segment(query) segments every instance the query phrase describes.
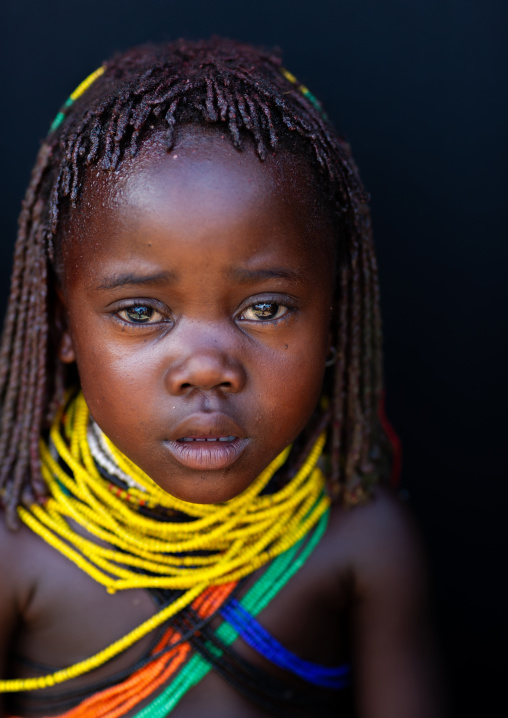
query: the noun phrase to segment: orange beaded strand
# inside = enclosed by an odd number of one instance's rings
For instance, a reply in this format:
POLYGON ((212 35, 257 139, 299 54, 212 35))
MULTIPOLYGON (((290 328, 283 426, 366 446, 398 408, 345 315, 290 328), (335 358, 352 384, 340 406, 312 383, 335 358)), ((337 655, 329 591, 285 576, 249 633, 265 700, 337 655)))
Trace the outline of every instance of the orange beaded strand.
MULTIPOLYGON (((190 644, 186 641, 137 671, 126 680, 119 684, 98 693, 83 701, 79 705, 60 715, 59 718, 88 718, 92 715, 96 718, 119 718, 142 701, 152 695, 174 675, 187 659, 191 650, 190 644)), ((193 602, 192 607, 201 618, 206 618, 213 614, 229 597, 238 583, 233 582, 228 584, 208 588, 193 602)), ((155 655, 168 646, 178 642, 181 637, 181 632, 169 627, 151 653, 155 655)))

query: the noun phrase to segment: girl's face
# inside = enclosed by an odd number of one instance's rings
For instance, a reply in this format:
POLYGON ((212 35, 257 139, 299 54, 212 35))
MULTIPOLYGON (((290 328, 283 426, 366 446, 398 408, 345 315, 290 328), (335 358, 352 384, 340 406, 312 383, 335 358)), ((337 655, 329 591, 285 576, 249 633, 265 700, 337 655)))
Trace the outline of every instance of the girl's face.
POLYGON ((169 156, 156 140, 117 172, 90 171, 79 207, 69 219, 64 238, 62 300, 67 311, 69 332, 62 339, 60 354, 63 361, 76 361, 83 391, 93 417, 114 444, 170 494, 197 503, 223 502, 240 493, 304 429, 319 399, 330 340, 330 322, 333 292, 333 229, 327 213, 321 210, 314 194, 312 174, 298 158, 285 154, 261 163, 250 147, 238 153, 222 135, 195 130, 188 131, 169 156))

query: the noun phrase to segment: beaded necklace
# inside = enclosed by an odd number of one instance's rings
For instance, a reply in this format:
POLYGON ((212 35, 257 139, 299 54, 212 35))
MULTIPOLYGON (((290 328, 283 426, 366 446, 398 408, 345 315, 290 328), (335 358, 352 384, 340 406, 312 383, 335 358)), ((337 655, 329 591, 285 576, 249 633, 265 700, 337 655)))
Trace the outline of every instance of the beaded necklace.
POLYGON ((45 505, 18 509, 21 520, 38 535, 111 592, 132 588, 158 588, 172 591, 173 600, 153 616, 128 634, 90 658, 46 676, 0 681, 0 692, 33 690, 57 684, 91 671, 117 655, 188 606, 208 588, 238 581, 295 545, 314 527, 326 511, 330 502, 324 491, 325 480, 321 471, 316 465, 324 447, 325 435, 319 437, 296 475, 281 489, 272 493, 261 493, 275 473, 284 464, 290 448, 283 451, 242 494, 225 503, 209 505, 184 502, 166 493, 104 437, 107 446, 118 468, 133 479, 132 485, 127 486, 128 500, 117 496, 98 469, 89 447, 90 416, 83 395, 79 395, 60 411, 50 431, 49 442, 41 441, 40 448, 43 476, 50 495, 45 505), (140 501, 175 512, 179 520, 156 520, 139 514, 140 501), (69 518, 86 530, 90 539, 78 534, 69 522, 69 518), (107 542, 108 547, 97 544, 93 537, 107 542))
MULTIPOLYGON (((58 714, 60 718, 86 718, 91 715, 97 718, 120 718, 149 696, 154 694, 170 679, 170 685, 135 714, 135 718, 163 718, 171 712, 187 692, 204 678, 212 668, 218 669, 223 651, 227 651, 239 634, 233 625, 226 621, 213 630, 215 637, 211 646, 214 654, 212 660, 199 651, 190 656, 188 643, 178 641, 178 631, 170 627, 152 651, 152 660, 139 668, 135 667, 127 679, 103 690, 100 686, 74 708, 58 714)), ((292 547, 272 561, 253 585, 240 600, 241 606, 255 616, 269 604, 307 560, 319 542, 326 528, 328 517, 328 510, 312 530, 292 547)), ((194 602, 193 608, 199 616, 208 615, 232 595, 232 585, 225 585, 207 590, 194 602)), ((271 711, 274 707, 272 695, 269 703, 263 702, 261 696, 270 676, 264 673, 258 677, 254 693, 249 696, 254 702, 271 711)), ((287 712, 285 706, 293 692, 286 684, 277 706, 277 716, 293 716, 293 712, 287 712)), ((306 698, 302 693, 295 696, 298 706, 306 698)), ((313 695, 311 700, 315 709, 317 696, 313 695)))

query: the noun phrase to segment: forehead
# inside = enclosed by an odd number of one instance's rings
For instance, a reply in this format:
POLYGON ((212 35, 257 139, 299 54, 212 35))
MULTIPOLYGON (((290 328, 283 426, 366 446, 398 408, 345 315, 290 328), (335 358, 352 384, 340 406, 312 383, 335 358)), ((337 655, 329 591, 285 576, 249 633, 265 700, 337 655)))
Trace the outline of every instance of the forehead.
POLYGON ((88 171, 79 205, 70 216, 63 233, 63 254, 65 275, 72 259, 72 267, 86 272, 86 262, 118 251, 127 252, 141 241, 148 245, 164 236, 181 253, 215 247, 228 249, 229 254, 242 253, 250 246, 254 254, 264 239, 287 252, 297 252, 303 261, 317 260, 318 255, 329 258, 335 235, 329 212, 315 190, 315 176, 311 168, 297 155, 286 152, 271 156, 261 163, 249 143, 241 153, 234 148, 226 135, 194 128, 183 133, 173 150, 168 154, 161 139, 156 137, 144 145, 136 157, 123 163, 118 171, 109 173, 97 168, 88 171))

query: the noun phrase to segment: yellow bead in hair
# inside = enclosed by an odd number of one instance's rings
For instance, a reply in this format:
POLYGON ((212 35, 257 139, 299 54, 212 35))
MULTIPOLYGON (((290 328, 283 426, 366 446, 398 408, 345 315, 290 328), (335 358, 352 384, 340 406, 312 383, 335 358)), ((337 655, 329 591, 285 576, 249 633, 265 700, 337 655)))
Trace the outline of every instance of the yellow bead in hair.
POLYGON ((56 116, 51 125, 49 131, 50 133, 56 130, 61 124, 65 118, 67 110, 70 108, 74 101, 81 97, 97 78, 101 76, 105 71, 105 66, 101 66, 82 81, 67 99, 63 106, 56 116))
POLYGON ((91 85, 95 80, 103 74, 105 70, 105 66, 102 66, 97 69, 81 82, 75 90, 71 93, 70 98, 73 102, 81 96, 91 85))

